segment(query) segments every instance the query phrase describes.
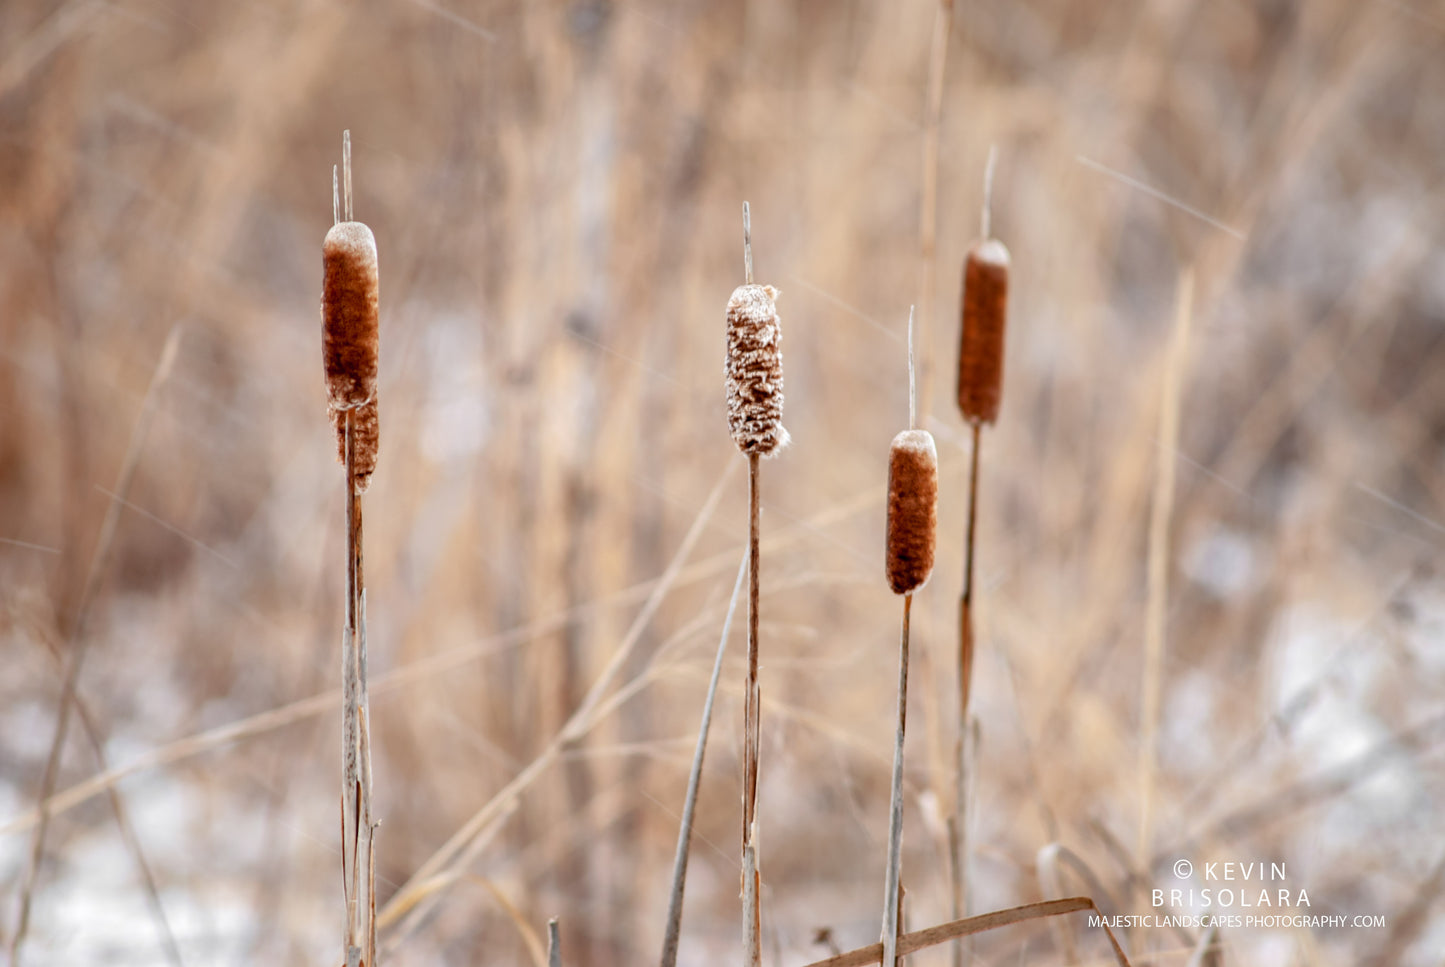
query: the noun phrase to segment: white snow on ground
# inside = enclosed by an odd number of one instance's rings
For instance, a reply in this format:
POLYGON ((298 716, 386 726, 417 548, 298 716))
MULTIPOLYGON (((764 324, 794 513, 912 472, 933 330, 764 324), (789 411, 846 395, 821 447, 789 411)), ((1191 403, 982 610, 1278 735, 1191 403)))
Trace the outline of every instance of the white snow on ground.
POLYGON ((1217 599, 1229 599, 1254 586, 1257 579, 1256 553, 1253 543, 1239 532, 1221 527, 1196 541, 1185 552, 1182 563, 1183 571, 1191 580, 1205 588, 1217 599))

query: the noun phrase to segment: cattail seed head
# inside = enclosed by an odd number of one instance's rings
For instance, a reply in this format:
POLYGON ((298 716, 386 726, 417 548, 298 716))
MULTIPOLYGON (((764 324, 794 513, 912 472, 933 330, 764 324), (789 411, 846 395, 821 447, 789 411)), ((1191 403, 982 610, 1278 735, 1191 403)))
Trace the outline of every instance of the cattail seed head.
POLYGON ((370 229, 361 222, 341 222, 331 228, 324 240, 323 347, 329 405, 339 410, 361 406, 374 395, 377 381, 379 332, 378 317, 378 272, 375 239, 370 229))
POLYGON ((900 432, 892 442, 890 450, 886 550, 886 572, 890 588, 897 594, 911 593, 926 583, 933 568, 936 542, 938 477, 936 449, 933 438, 927 431, 914 429, 900 432))
POLYGON ((379 345, 379 284, 375 238, 364 223, 351 221, 334 224, 323 242, 324 277, 322 307, 324 360, 329 414, 337 435, 339 457, 345 462, 345 412, 353 410, 354 460, 354 487, 364 492, 375 465, 379 440, 377 385, 379 345))
POLYGON ((781 421, 784 403, 780 324, 775 305, 778 292, 771 286, 749 284, 738 287, 733 293, 727 306, 727 351, 725 369, 728 418, 732 438, 742 452, 750 455, 773 456, 789 443, 789 436, 781 421))
POLYGON ((973 423, 994 423, 1001 402, 1010 258, 1007 248, 997 239, 986 239, 977 243, 969 250, 965 263, 958 379, 958 404, 965 419, 973 423))

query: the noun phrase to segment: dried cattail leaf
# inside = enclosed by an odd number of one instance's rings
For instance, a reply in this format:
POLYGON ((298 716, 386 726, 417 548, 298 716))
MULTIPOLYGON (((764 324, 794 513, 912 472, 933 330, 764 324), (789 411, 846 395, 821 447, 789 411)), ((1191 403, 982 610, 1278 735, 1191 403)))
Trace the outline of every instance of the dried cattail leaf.
POLYGON ((897 594, 911 593, 925 584, 933 569, 936 541, 938 477, 936 448, 930 432, 915 429, 901 432, 892 440, 889 465, 886 572, 890 588, 897 594))
POLYGON ((775 305, 778 293, 772 286, 746 284, 733 291, 727 307, 727 353, 725 367, 728 418, 732 438, 742 452, 750 455, 773 456, 789 443, 789 435, 781 423, 784 403, 780 324, 775 305))
MULTIPOLYGON (((352 430, 354 438, 354 450, 353 485, 358 494, 367 492, 370 478, 376 467, 379 445, 379 405, 377 395, 373 394, 370 400, 352 410, 352 430)), ((328 413, 336 431, 338 462, 345 464, 345 412, 329 406, 328 413)))
POLYGON ((962 325, 958 377, 958 404, 966 420, 975 423, 994 423, 1001 403, 1010 258, 1007 248, 997 239, 986 239, 974 245, 966 256, 962 305, 962 325))
POLYGON ((329 405, 338 411, 361 406, 374 396, 377 382, 379 341, 378 271, 375 239, 370 229, 361 222, 342 222, 333 226, 326 236, 323 247, 325 273, 322 304, 324 361, 329 405))

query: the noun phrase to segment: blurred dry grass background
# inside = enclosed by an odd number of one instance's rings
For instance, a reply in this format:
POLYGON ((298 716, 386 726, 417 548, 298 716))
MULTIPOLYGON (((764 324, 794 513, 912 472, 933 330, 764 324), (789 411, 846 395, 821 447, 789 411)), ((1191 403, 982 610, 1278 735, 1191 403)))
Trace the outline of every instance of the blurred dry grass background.
MULTIPOLYGON (((1040 899, 1036 853, 1056 841, 1088 862, 1112 912, 1151 912, 1147 889, 1175 887, 1173 859, 1282 861, 1317 913, 1386 914, 1385 929, 1225 931, 1224 964, 1428 963, 1445 947, 1440 878, 1445 599, 1433 568, 1445 537, 1444 14, 1423 0, 959 0, 949 40, 939 156, 937 282, 920 292, 919 216, 926 75, 936 7, 926 0, 652 2, 10 0, 0 7, 0 889, 9 931, 66 650, 114 484, 167 333, 180 330, 180 356, 159 395, 89 619, 82 690, 112 765, 338 687, 342 494, 325 415, 319 348, 320 249, 343 126, 355 139, 356 212, 378 235, 382 278, 382 458, 366 506, 382 899, 546 746, 602 668, 735 453, 722 416, 722 306, 741 277, 740 201, 752 201, 758 280, 780 287, 792 448, 764 472, 763 864, 769 964, 813 960, 825 925, 845 948, 876 940, 882 889, 897 610, 881 576, 885 453, 907 417, 904 332, 909 303, 923 303, 921 411, 941 444, 941 563, 914 609, 915 661, 904 877, 914 926, 945 918, 947 878, 937 817, 948 806, 953 654, 968 441, 951 400, 960 260, 977 227, 988 147, 999 148, 992 223, 1015 257, 1004 414, 984 440, 976 710, 980 732, 972 909, 1040 899), (1166 355, 1181 272, 1197 277, 1175 471, 1152 869, 1135 856, 1148 525, 1166 355), (385 688, 385 675, 440 656, 444 663, 385 688)), ((521 963, 527 952, 506 904, 536 930, 560 915, 567 963, 607 967, 655 958, 696 713, 747 529, 744 477, 737 472, 623 676, 641 686, 539 780, 392 963, 521 963)), ((338 712, 328 698, 246 736, 120 782, 189 964, 331 964, 340 926, 336 807, 338 712)), ((160 963, 159 937, 103 799, 93 798, 56 818, 40 880, 29 963, 160 963)), ((684 927, 683 964, 736 960, 741 638, 734 642, 705 778, 684 927)), ((1064 962, 1060 937, 1037 924, 979 938, 978 964, 1064 962)), ((1190 936, 1133 931, 1136 963, 1184 963, 1190 936)), ((100 768, 73 729, 61 789, 100 768)), ((1106 957, 1099 937, 1081 933, 1083 956, 1106 957)))

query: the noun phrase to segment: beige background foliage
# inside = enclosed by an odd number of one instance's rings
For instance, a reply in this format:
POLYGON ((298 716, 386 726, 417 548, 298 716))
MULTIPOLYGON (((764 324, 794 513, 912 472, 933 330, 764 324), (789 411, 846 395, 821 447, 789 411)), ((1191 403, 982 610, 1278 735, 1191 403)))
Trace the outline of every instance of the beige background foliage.
MULTIPOLYGON (((1318 912, 1388 915, 1385 930, 1227 931, 1227 964, 1425 962, 1445 941, 1438 891, 1442 592, 1433 568, 1445 537, 1445 279, 1440 161, 1445 155, 1445 20, 1421 0, 1025 0, 955 5, 939 129, 936 273, 920 262, 925 86, 937 7, 926 0, 638 2, 11 0, 0 6, 0 752, 0 891, 8 929, 59 686, 58 659, 83 635, 91 646, 80 688, 112 765, 338 687, 343 492, 326 418, 318 315, 321 257, 343 127, 354 133, 356 214, 376 231, 381 262, 383 451, 365 506, 374 680, 446 655, 448 666, 372 692, 382 899, 545 747, 598 674, 736 452, 728 438, 721 375, 724 303, 742 279, 740 201, 751 201, 757 279, 782 291, 791 449, 764 470, 762 842, 769 963, 812 960, 819 926, 848 948, 878 938, 898 607, 882 575, 887 443, 907 422, 904 330, 910 303, 919 305, 920 423, 939 440, 940 538, 935 576, 916 602, 905 873, 913 925, 944 919, 946 878, 935 818, 949 807, 954 620, 960 576, 968 434, 953 405, 960 260, 977 232, 986 155, 998 147, 992 226, 1014 256, 1006 388, 999 424, 984 431, 975 709, 980 729, 971 904, 980 911, 1041 898, 1035 855, 1054 841, 1080 855, 1118 910, 1149 909, 1128 891, 1140 813, 1139 747, 1150 498, 1161 462, 1173 461, 1153 868, 1138 883, 1173 887, 1172 859, 1282 861, 1318 912), (1176 291, 1185 268, 1197 278, 1176 443, 1157 435, 1176 291), (124 454, 139 459, 84 627, 74 621, 124 454), (143 436, 136 418, 171 330, 180 350, 143 436)), ((394 963, 520 963, 527 950, 501 896, 533 930, 560 915, 569 963, 608 967, 655 957, 696 716, 747 527, 744 475, 734 470, 717 511, 623 673, 638 689, 541 778, 394 963)), ((319 964, 334 958, 340 924, 336 808, 338 716, 332 704, 120 783, 189 962, 319 964)), ((32 963, 157 963, 156 932, 102 799, 59 816, 38 887, 32 963)), ((741 639, 733 640, 703 784, 682 962, 735 958, 741 639)), ((1035 924, 980 938, 980 963, 1061 963, 1060 937, 1035 924)), ((73 732, 61 788, 101 768, 73 732)), ((1182 959, 1190 937, 1164 931, 1129 938, 1182 959)), ((1066 870, 1066 892, 1096 892, 1066 870)))

